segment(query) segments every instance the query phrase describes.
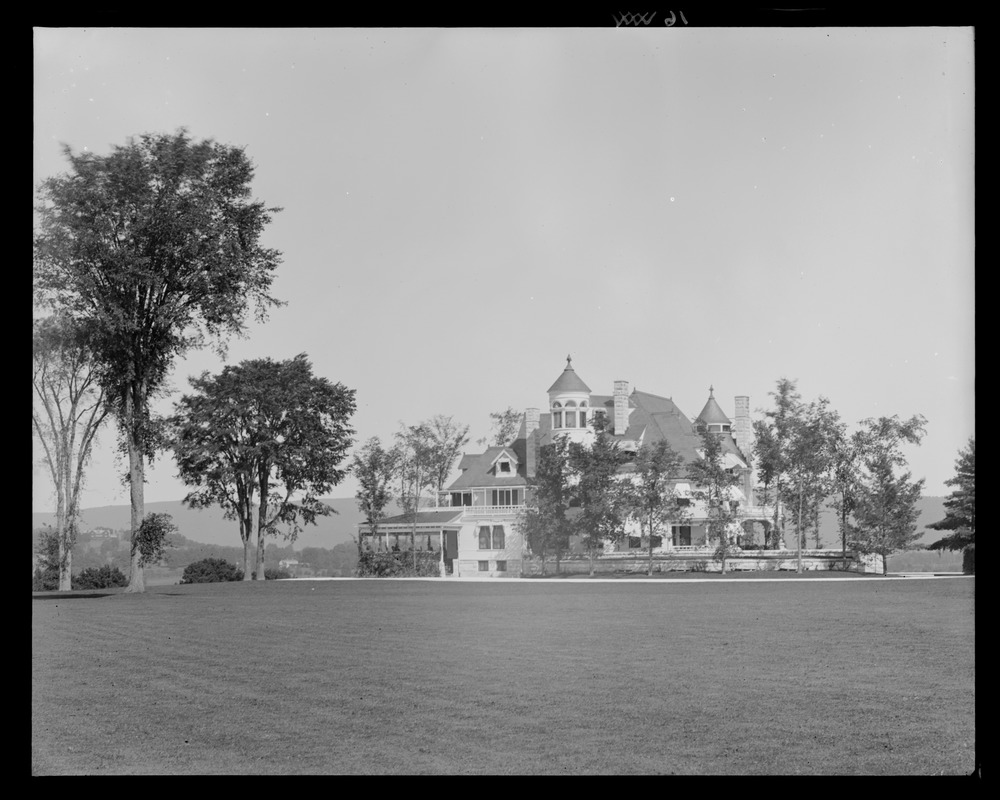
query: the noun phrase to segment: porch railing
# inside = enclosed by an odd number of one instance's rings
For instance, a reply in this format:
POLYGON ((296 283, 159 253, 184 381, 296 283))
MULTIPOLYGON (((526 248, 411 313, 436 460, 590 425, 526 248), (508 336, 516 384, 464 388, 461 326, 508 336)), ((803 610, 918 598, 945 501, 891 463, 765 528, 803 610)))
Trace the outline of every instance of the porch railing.
POLYGON ((524 509, 524 504, 519 505, 510 505, 498 506, 494 505, 484 506, 464 506, 460 507, 464 515, 474 517, 497 516, 505 515, 514 516, 524 509))

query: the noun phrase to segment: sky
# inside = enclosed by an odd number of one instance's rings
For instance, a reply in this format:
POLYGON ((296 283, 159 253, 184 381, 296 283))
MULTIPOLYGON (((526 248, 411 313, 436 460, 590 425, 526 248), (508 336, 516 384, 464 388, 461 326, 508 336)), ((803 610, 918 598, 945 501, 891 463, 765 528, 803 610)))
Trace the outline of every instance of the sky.
MULTIPOLYGON (((924 415, 927 437, 905 454, 926 495, 947 495, 958 452, 974 434, 974 31, 972 27, 650 28, 34 28, 33 186, 68 169, 62 146, 102 154, 142 133, 187 129, 192 137, 243 147, 255 166, 253 197, 279 208, 261 243, 284 254, 272 290, 286 304, 230 342, 226 359, 207 349, 177 360, 162 414, 189 388, 188 377, 251 358, 309 356, 315 374, 356 389, 355 440, 390 439, 399 428, 441 413, 470 426, 470 453, 489 430, 491 411, 547 407, 547 391, 571 357, 575 371, 596 394, 611 394, 614 380, 670 398, 692 419, 702 410, 710 388, 731 417, 735 395, 749 395, 752 411, 767 409, 778 378, 794 379, 805 401, 826 397, 852 429, 865 417, 924 415)), ((82 492, 82 508, 129 503, 113 425, 102 431, 82 492)), ((179 501, 186 492, 168 453, 147 470, 146 502, 179 501)), ((36 445, 33 472, 33 511, 52 511, 53 490, 36 445)), ((348 478, 330 495, 352 497, 357 486, 348 478)))

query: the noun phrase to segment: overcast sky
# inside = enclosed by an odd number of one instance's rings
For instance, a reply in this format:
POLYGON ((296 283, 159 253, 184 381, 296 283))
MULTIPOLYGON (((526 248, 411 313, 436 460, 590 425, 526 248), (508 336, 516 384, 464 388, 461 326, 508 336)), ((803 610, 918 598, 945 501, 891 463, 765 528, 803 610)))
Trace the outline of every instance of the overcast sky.
MULTIPOLYGON (((357 390, 356 439, 389 438, 400 425, 443 413, 471 426, 472 440, 488 434, 490 411, 540 406, 571 353, 575 370, 595 393, 610 394, 615 379, 672 399, 692 419, 706 402, 709 386, 732 417, 734 395, 750 395, 752 410, 768 407, 777 378, 793 378, 806 401, 825 395, 851 426, 867 416, 924 414, 928 421, 925 443, 907 452, 915 476, 926 478, 925 495, 946 495, 958 451, 974 433, 974 40, 972 28, 648 28, 633 29, 34 29, 34 184, 67 168, 61 146, 102 153, 138 134, 187 128, 192 136, 243 147, 256 166, 254 197, 281 208, 263 242, 284 254, 272 293, 288 303, 231 345, 227 362, 308 353, 317 374, 357 390)), ((83 507, 129 503, 115 458, 115 430, 105 429, 84 489, 83 507)), ((168 456, 147 472, 146 502, 178 500, 186 493, 168 456)), ((178 362, 172 380, 176 396, 188 390, 187 377, 224 364, 207 350, 178 362)), ((52 487, 35 454, 33 509, 52 510, 52 487)), ((356 487, 350 479, 331 494, 351 497, 356 487)))

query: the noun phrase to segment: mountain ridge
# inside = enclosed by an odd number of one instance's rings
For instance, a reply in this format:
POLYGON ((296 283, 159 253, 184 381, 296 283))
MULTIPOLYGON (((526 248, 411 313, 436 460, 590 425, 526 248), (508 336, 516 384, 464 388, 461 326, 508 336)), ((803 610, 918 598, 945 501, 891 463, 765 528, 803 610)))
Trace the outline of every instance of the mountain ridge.
MULTIPOLYGON (((225 519, 222 507, 217 506, 201 509, 190 509, 181 501, 145 503, 146 513, 165 513, 170 514, 181 535, 192 541, 211 545, 238 546, 240 542, 238 521, 225 519)), ((319 547, 331 549, 338 544, 352 541, 358 525, 364 520, 364 515, 358 510, 356 498, 326 498, 322 501, 333 509, 335 513, 317 518, 316 524, 304 527, 292 545, 299 550, 305 547, 319 547)), ((82 509, 80 519, 80 530, 88 530, 99 527, 121 530, 130 528, 131 511, 129 505, 115 505, 82 509)), ((944 497, 920 497, 918 504, 918 528, 923 528, 923 534, 917 543, 926 545, 942 537, 942 532, 926 529, 928 525, 944 518, 944 497)), ((839 546, 836 517, 830 509, 822 513, 820 526, 822 543, 827 547, 839 546)), ((48 512, 32 512, 32 529, 55 524, 55 514, 48 512)), ((283 546, 287 544, 287 540, 280 536, 268 539, 283 546)), ((387 514, 401 513, 397 507, 389 510, 387 514)))

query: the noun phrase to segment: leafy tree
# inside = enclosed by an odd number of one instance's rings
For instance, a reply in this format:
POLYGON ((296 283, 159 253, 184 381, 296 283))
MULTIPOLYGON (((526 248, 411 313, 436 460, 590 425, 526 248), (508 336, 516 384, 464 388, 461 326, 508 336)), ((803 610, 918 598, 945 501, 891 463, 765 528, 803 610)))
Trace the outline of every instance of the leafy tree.
POLYGON ((720 560, 722 572, 727 573, 727 558, 732 550, 733 531, 738 524, 738 514, 735 510, 731 491, 739 485, 740 476, 726 469, 720 434, 709 430, 707 425, 699 422, 697 428, 702 444, 700 457, 689 466, 689 475, 697 485, 696 496, 705 503, 707 516, 706 524, 708 540, 717 542, 716 558, 720 560))
POLYGON ((518 431, 524 413, 507 406, 506 410, 490 413, 491 423, 490 435, 476 440, 480 446, 506 446, 512 442, 518 431))
MULTIPOLYGON (((385 509, 392 500, 391 484, 398 471, 401 454, 399 448, 383 448, 378 436, 370 438, 360 450, 353 456, 352 471, 359 485, 356 495, 359 510, 363 513, 377 550, 378 548, 378 522, 385 517, 385 509)), ((357 545, 359 558, 363 552, 362 538, 358 536, 357 545)))
POLYGON ((184 570, 180 584, 187 584, 211 582, 221 582, 242 581, 243 573, 233 564, 220 558, 208 558, 203 560, 189 564, 184 570))
POLYGON ((399 453, 398 475, 400 479, 400 505, 411 521, 411 539, 412 569, 417 570, 416 541, 415 533, 417 516, 423 490, 435 486, 435 466, 439 457, 433 431, 427 422, 411 426, 403 426, 396 436, 399 453))
POLYGON ((40 531, 36 552, 39 557, 37 566, 33 574, 32 591, 48 591, 63 590, 61 583, 61 568, 60 537, 57 531, 48 527, 40 531))
POLYGON ((830 491, 832 474, 835 468, 835 457, 834 450, 838 437, 838 416, 829 406, 829 400, 822 398, 807 405, 799 404, 793 410, 789 418, 789 431, 784 459, 788 476, 787 495, 794 499, 796 510, 795 523, 796 535, 797 573, 802 571, 802 548, 809 523, 813 523, 818 531, 819 508, 830 491))
POLYGON ((648 563, 647 574, 652 576, 654 537, 664 536, 672 523, 679 522, 688 514, 675 490, 675 481, 680 477, 684 459, 672 448, 667 440, 662 439, 652 444, 640 447, 634 460, 635 470, 630 480, 623 485, 626 490, 629 514, 640 522, 640 530, 648 539, 648 563))
POLYGON ((33 431, 41 444, 44 462, 48 466, 56 497, 56 527, 54 532, 57 557, 58 589, 65 592, 71 589, 72 550, 76 539, 79 510, 79 499, 85 468, 90 458, 95 437, 110 410, 104 402, 104 394, 96 380, 95 367, 84 327, 75 325, 64 314, 33 321, 33 380, 34 400, 32 408, 33 431))
MULTIPOLYGON (((956 475, 944 483, 956 488, 944 502, 945 518, 926 527, 936 530, 952 531, 953 532, 929 545, 928 549, 940 550, 944 549, 953 550, 974 551, 975 519, 975 440, 973 436, 969 441, 967 447, 959 451, 959 456, 955 463, 956 475)), ((971 571, 974 572, 974 557, 971 571)))
POLYGON ((579 534, 589 554, 590 562, 590 576, 594 574, 596 553, 602 549, 605 541, 618 541, 624 533, 625 496, 617 476, 622 459, 615 439, 604 434, 605 423, 603 415, 595 415, 594 425, 597 436, 589 447, 583 443, 571 442, 568 447, 570 468, 575 481, 572 485, 573 505, 579 505, 580 511, 571 522, 573 530, 579 534))
POLYGON ((171 441, 182 480, 196 488, 184 498, 188 506, 201 507, 219 503, 230 518, 237 517, 244 546, 244 580, 248 572, 250 535, 256 521, 257 543, 254 574, 264 580, 265 537, 284 527, 285 538, 294 541, 302 525, 314 524, 317 516, 335 512, 319 500, 347 475, 340 466, 352 442, 353 431, 347 424, 355 409, 355 391, 315 375, 305 353, 284 362, 261 359, 226 367, 220 375, 190 379, 196 394, 183 396, 170 423, 171 441))
POLYGON ((846 424, 838 422, 833 432, 833 461, 831 489, 834 496, 832 506, 837 516, 842 546, 842 556, 846 559, 848 543, 854 539, 857 531, 853 521, 853 516, 857 506, 861 477, 860 466, 860 447, 858 433, 848 435, 846 424))
POLYGON ((787 494, 791 466, 788 455, 793 435, 801 415, 801 397, 796 388, 796 381, 781 377, 777 382, 775 391, 770 393, 775 407, 764 412, 764 418, 754 421, 753 425, 755 437, 754 456, 758 466, 758 473, 765 489, 765 496, 772 489, 774 498, 774 516, 771 531, 771 546, 780 547, 783 540, 785 516, 781 507, 787 494))
POLYGON ((139 562, 143 567, 157 563, 165 557, 165 549, 170 546, 169 535, 177 531, 177 526, 173 524, 171 515, 164 513, 152 513, 145 516, 136 535, 132 537, 130 553, 133 560, 138 553, 139 562))
POLYGON ((922 416, 918 415, 902 421, 896 416, 862 420, 858 438, 863 476, 854 513, 857 529, 852 545, 860 552, 880 554, 883 559, 883 574, 887 573, 887 558, 892 553, 908 547, 920 537, 916 523, 919 513, 916 506, 925 480, 911 481, 911 473, 905 469, 907 463, 902 451, 903 444, 918 445, 923 438, 926 422, 922 416))
POLYGON ((88 568, 81 571, 78 575, 74 576, 73 589, 98 589, 123 587, 128 585, 128 577, 116 566, 106 564, 98 568, 88 568))
MULTIPOLYGON (((34 237, 34 286, 36 301, 62 311, 75 321, 87 323, 97 380, 118 419, 121 447, 128 455, 133 537, 139 530, 144 514, 144 460, 153 458, 160 446, 159 429, 151 414, 150 401, 163 391, 173 360, 213 339, 221 351, 228 336, 243 331, 249 306, 253 303, 259 320, 277 301, 268 294, 281 257, 278 252, 260 245, 261 234, 275 210, 249 198, 253 168, 243 149, 192 139, 183 129, 174 134, 145 134, 103 155, 64 149, 71 171, 44 181, 39 188, 38 223, 34 237)), ((145 590, 139 550, 132 559, 129 591, 145 590)))
POLYGON ((548 551, 553 551, 556 558, 556 573, 559 574, 561 554, 567 548, 570 526, 566 513, 570 497, 570 470, 567 438, 559 436, 550 443, 540 447, 537 454, 535 475, 530 478, 526 499, 526 504, 518 523, 531 552, 540 555, 542 562, 542 574, 545 575, 545 558, 548 551))
POLYGON ((438 499, 443 491, 448 478, 462 452, 462 448, 469 442, 468 435, 469 426, 456 423, 451 416, 436 415, 424 423, 429 431, 431 439, 431 477, 438 499))

